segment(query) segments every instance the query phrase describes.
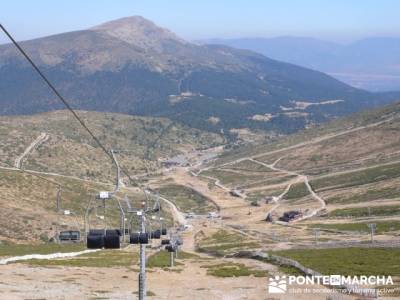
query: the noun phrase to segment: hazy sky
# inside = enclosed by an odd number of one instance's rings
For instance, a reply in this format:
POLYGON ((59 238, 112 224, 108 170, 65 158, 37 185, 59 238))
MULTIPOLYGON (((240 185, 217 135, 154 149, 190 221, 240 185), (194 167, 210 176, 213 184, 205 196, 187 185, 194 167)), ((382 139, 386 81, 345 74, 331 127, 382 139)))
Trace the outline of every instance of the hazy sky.
MULTIPOLYGON (((328 40, 347 41, 368 36, 400 36, 400 0, 394 0, 143 0, 139 1, 135 0, 34 0, 2 0, 0 8, 0 20, 15 36, 17 40, 21 40, 69 31, 87 28, 106 21, 132 15, 140 15, 168 28, 184 38, 188 39, 246 37, 267 37, 283 35, 309 36, 322 38, 328 40)), ((1 34, 0 43, 5 43, 5 39, 1 34)))

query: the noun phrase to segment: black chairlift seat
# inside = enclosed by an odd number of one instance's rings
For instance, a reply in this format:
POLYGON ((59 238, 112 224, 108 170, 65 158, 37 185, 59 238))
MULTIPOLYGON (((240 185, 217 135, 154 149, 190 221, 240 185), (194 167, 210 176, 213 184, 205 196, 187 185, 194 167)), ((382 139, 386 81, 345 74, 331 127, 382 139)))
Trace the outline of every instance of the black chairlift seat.
POLYGON ((109 249, 119 249, 120 247, 120 237, 121 231, 118 229, 109 229, 105 231, 102 229, 92 229, 91 231, 90 229, 87 239, 87 248, 92 249, 100 249, 104 247, 104 248, 109 249), (106 234, 103 233, 105 232, 106 234))
POLYGON ((104 235, 105 231, 102 229, 92 229, 90 230, 88 235, 104 235))
POLYGON ((147 233, 140 233, 139 238, 140 245, 141 244, 148 244, 149 240, 149 234, 147 233))
POLYGON ((152 231, 151 236, 152 239, 160 239, 161 237, 161 230, 157 229, 159 230, 156 230, 152 231))
POLYGON ((87 237, 87 248, 92 249, 101 249, 103 248, 105 243, 105 239, 104 230, 102 229, 91 229, 88 234, 87 237))
POLYGON ((165 228, 164 227, 161 231, 161 235, 167 235, 167 229, 165 228))
POLYGON ((162 240, 161 241, 161 245, 169 245, 170 244, 170 240, 168 239, 164 239, 162 240))
POLYGON ((106 230, 106 236, 110 236, 113 235, 122 236, 121 230, 119 229, 110 229, 106 230))
POLYGON ((102 249, 104 246, 105 241, 104 240, 104 235, 96 234, 92 235, 90 233, 87 237, 87 248, 90 249, 102 249))
POLYGON ((130 244, 139 244, 140 241, 139 240, 140 233, 133 233, 131 234, 130 235, 130 244))
POLYGON ((147 233, 132 233, 130 236, 130 244, 148 244, 149 238, 149 234, 147 233))
POLYGON ((107 234, 104 239, 104 245, 105 249, 119 249, 120 247, 120 236, 116 234, 107 234))

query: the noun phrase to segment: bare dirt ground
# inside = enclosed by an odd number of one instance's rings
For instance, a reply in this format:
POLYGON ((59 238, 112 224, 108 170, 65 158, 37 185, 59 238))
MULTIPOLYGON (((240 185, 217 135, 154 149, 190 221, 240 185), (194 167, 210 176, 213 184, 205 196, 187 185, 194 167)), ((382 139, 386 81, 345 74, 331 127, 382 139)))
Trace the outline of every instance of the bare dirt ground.
MULTIPOLYGON (((71 267, 64 266, 44 267, 31 266, 27 264, 17 263, 0 267, 0 299, 72 299, 137 299, 137 265, 127 268, 114 267, 108 268, 71 267)), ((260 277, 248 276, 223 278, 208 275, 206 266, 224 263, 241 263, 253 269, 268 271, 269 275, 274 276, 280 273, 276 266, 258 261, 246 259, 216 258, 203 254, 196 253, 200 257, 192 259, 179 260, 184 265, 178 265, 171 269, 152 268, 147 274, 147 286, 150 293, 149 299, 265 299, 326 299, 326 294, 305 294, 295 295, 287 294, 281 295, 269 294, 267 289, 268 277, 260 277)), ((207 235, 219 228, 223 222, 205 219, 190 220, 191 227, 182 234, 184 242, 182 250, 186 252, 194 252, 196 247, 195 236, 200 230, 207 235)), ((238 207, 232 209, 228 207, 227 215, 238 215, 239 221, 247 218, 242 208, 238 207)), ((341 296, 337 299, 351 299, 356 297, 347 297, 341 296)), ((227 199, 217 203, 222 205, 227 199)), ((321 286, 312 286, 318 288, 325 289, 321 286)), ((256 238, 252 234, 250 238, 256 238)))
MULTIPOLYGON (((60 267, 46 268, 15 264, 1 267, 0 298, 9 300, 30 299, 66 299, 125 299, 137 299, 137 272, 124 268, 94 268, 60 267)), ((267 278, 263 277, 259 278, 255 277, 217 278, 206 274, 206 269, 201 267, 211 262, 191 262, 184 267, 180 267, 173 271, 156 270, 147 274, 148 282, 148 290, 155 294, 148 299, 230 299, 327 299, 325 294, 315 294, 272 296, 267 293, 267 278)), ((350 299, 353 297, 343 297, 342 299, 350 299)), ((246 260, 246 264, 252 264, 246 260)))
MULTIPOLYGON (((136 265, 126 268, 115 267, 109 268, 71 267, 64 266, 44 267, 31 266, 27 264, 17 263, 0 267, 0 299, 14 300, 21 299, 72 299, 137 299, 137 276, 136 265)), ((276 266, 250 259, 215 258, 204 254, 195 253, 199 256, 192 259, 178 260, 181 264, 169 269, 151 268, 147 273, 147 288, 151 295, 148 299, 230 299, 317 299, 326 300, 326 294, 303 294, 295 295, 287 294, 281 295, 269 294, 267 289, 268 277, 260 277, 248 276, 223 278, 208 275, 206 266, 217 265, 223 263, 241 263, 253 269, 267 271, 269 275, 274 276, 278 274, 282 275, 276 266)), ((205 221, 208 227, 203 227, 204 221, 199 222, 195 221, 192 229, 187 230, 183 235, 184 244, 182 250, 187 251, 194 251, 195 247, 194 237, 198 229, 207 232, 214 229, 212 221, 205 221)), ((354 299, 354 297, 340 295, 340 299, 354 299)), ((326 289, 321 286, 306 286, 315 288, 326 289)), ((299 286, 291 286, 291 288, 299 288, 299 286)))

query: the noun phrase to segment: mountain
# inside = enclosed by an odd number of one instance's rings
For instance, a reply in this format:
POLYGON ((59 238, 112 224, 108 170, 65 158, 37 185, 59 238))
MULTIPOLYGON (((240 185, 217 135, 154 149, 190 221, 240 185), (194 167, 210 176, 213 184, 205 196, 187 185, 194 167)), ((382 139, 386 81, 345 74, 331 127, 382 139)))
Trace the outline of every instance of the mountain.
POLYGON ((284 36, 286 37, 266 38, 211 39, 199 42, 210 44, 222 44, 237 48, 250 50, 258 52, 271 58, 295 64, 327 73, 336 78, 353 86, 373 91, 381 91, 400 90, 400 38, 367 38, 346 45, 324 41, 312 38, 284 36))
MULTIPOLYGON (((373 94, 344 84, 323 73, 270 59, 254 52, 215 45, 196 45, 183 40, 172 33, 141 17, 135 16, 112 21, 86 30, 65 33, 33 40, 21 42, 22 46, 61 92, 76 109, 116 112, 149 116, 166 117, 196 128, 236 135, 239 130, 268 130, 275 133, 289 133, 314 123, 324 121, 369 107, 376 106, 395 100, 400 96, 394 93, 373 94)), ((28 64, 11 44, 0 45, 0 113, 5 115, 34 113, 64 108, 28 64)))

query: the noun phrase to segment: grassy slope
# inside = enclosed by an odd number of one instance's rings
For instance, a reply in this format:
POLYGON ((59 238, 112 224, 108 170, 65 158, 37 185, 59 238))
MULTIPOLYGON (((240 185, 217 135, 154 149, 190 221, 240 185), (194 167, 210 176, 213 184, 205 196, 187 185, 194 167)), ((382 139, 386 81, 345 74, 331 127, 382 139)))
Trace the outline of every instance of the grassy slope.
POLYGON ((138 253, 129 251, 121 250, 103 250, 98 252, 86 254, 81 255, 73 258, 50 260, 34 260, 28 261, 29 264, 35 266, 61 266, 84 267, 96 267, 103 268, 112 267, 112 268, 116 267, 127 268, 136 267, 138 262, 138 253))
POLYGON ((86 249, 85 245, 80 243, 68 244, 47 244, 35 245, 13 244, 8 243, 6 244, 0 245, 0 257, 4 256, 8 257, 9 256, 18 256, 30 254, 47 254, 59 252, 71 252, 80 251, 86 249))
POLYGON ((201 267, 207 268, 207 275, 212 275, 212 276, 225 278, 230 277, 250 276, 259 277, 264 277, 268 276, 268 271, 263 270, 259 270, 253 269, 243 264, 239 263, 234 263, 228 262, 230 263, 225 263, 214 265, 206 265, 201 267))
POLYGON ((296 260, 305 266, 313 269, 327 275, 335 274, 356 276, 365 275, 383 275, 400 276, 400 249, 392 248, 341 248, 337 249, 315 249, 278 251, 273 253, 288 257, 296 260))
POLYGON ((168 184, 161 187, 157 190, 161 195, 172 201, 176 204, 180 211, 185 212, 205 213, 217 210, 216 208, 208 198, 192 189, 188 187, 180 185, 172 184, 168 184))
MULTIPOLYGON (((246 156, 259 155, 266 152, 277 150, 294 145, 320 137, 338 133, 350 129, 375 123, 395 116, 399 116, 400 112, 400 103, 396 103, 376 110, 372 110, 355 114, 349 117, 340 119, 324 124, 320 126, 307 129, 296 134, 278 138, 272 142, 255 146, 251 145, 243 147, 239 147, 233 150, 225 152, 215 164, 217 165, 237 159, 246 156)), ((393 143, 393 139, 399 137, 393 136, 398 126, 399 121, 394 121, 383 125, 379 126, 376 133, 381 135, 383 131, 387 133, 388 143, 393 143)), ((310 153, 307 158, 312 162, 320 159, 314 155, 318 154, 322 157, 321 149, 315 149, 316 153, 310 153)), ((279 157, 287 153, 283 152, 277 155, 279 157)), ((348 136, 343 138, 348 141, 348 136)), ((291 156, 284 159, 290 160, 291 156)), ((368 135, 374 134, 369 131, 368 135)), ((351 154, 351 152, 347 152, 347 154, 351 154)), ((368 145, 369 147, 374 145, 368 145)))
MULTIPOLYGON (((170 252, 169 252, 165 250, 161 250, 150 256, 149 257, 147 263, 147 267, 150 268, 166 268, 170 266, 170 252)), ((194 254, 182 251, 179 251, 178 258, 179 259, 175 259, 174 264, 176 266, 182 265, 182 264, 181 260, 192 259, 199 259, 200 257, 194 254)))
MULTIPOLYGON (((12 166, 16 158, 24 152, 25 148, 43 132, 49 134, 49 139, 29 153, 22 165, 26 169, 70 175, 98 182, 114 183, 115 173, 113 164, 67 111, 57 111, 30 116, 0 117, 0 166, 12 166)), ((18 241, 45 241, 54 235, 56 229, 82 227, 84 213, 88 200, 101 190, 111 190, 113 186, 97 183, 87 182, 69 178, 42 175, 68 188, 62 190, 62 208, 72 210, 78 216, 61 216, 55 212, 55 201, 57 193, 57 185, 21 172, 0 169, 0 191, 2 195, 0 202, 0 238, 18 241)), ((175 155, 186 149, 198 149, 210 147, 223 142, 222 138, 218 135, 183 126, 161 118, 150 118, 108 113, 78 111, 78 113, 106 147, 125 151, 118 154, 119 162, 133 175, 157 168, 159 158, 175 155)), ((118 212, 115 202, 110 204, 110 216, 113 226, 117 226, 118 212)), ((127 192, 137 203, 143 196, 134 192, 127 192)), ((171 220, 171 215, 166 211, 166 218, 171 220)))
POLYGON ((326 190, 332 188, 340 188, 356 186, 362 185, 374 182, 382 181, 398 177, 400 176, 400 163, 395 163, 387 165, 369 168, 364 170, 351 172, 334 176, 330 176, 324 177, 320 179, 313 180, 311 184, 313 188, 317 191, 322 190, 326 190))
MULTIPOLYGON (((371 232, 368 226, 369 223, 364 222, 362 223, 347 223, 325 224, 314 224, 310 225, 310 228, 316 228, 329 229, 343 231, 353 231, 367 233, 371 232)), ((400 221, 383 221, 381 222, 376 222, 376 229, 375 234, 383 234, 392 231, 400 231, 400 221)))
POLYGON ((211 236, 204 237, 197 242, 197 247, 198 251, 218 256, 222 256, 233 253, 239 250, 246 250, 258 248, 261 246, 254 240, 249 239, 245 236, 235 232, 230 232, 226 230, 220 230, 215 232, 211 236))
MULTIPOLYGON (((17 242, 36 241, 40 240, 45 241, 50 237, 54 236, 56 228, 60 230, 67 229, 83 229, 83 223, 84 215, 89 199, 93 199, 98 191, 112 189, 111 185, 100 184, 68 178, 49 176, 42 176, 62 185, 61 198, 61 209, 73 211, 74 215, 66 216, 56 213, 56 197, 58 189, 56 185, 35 176, 18 171, 4 170, 0 169, 0 192, 2 196, 0 200, 0 239, 9 239, 17 242)), ((119 211, 116 201, 111 201, 106 204, 108 208, 106 218, 109 226, 119 226, 119 211)), ((126 193, 136 208, 145 199, 143 194, 135 191, 122 189, 117 195, 121 199, 126 193)), ((172 217, 168 206, 164 205, 163 215, 167 221, 167 224, 171 222, 172 217)), ((102 221, 91 214, 90 223, 92 227, 102 226, 102 221)), ((100 210, 98 214, 102 214, 100 210)))
MULTIPOLYGON (((400 102, 378 109, 356 114, 350 117, 337 120, 296 134, 281 138, 274 142, 257 146, 243 147, 224 153, 215 163, 216 166, 245 157, 257 155, 257 160, 270 163, 280 159, 275 166, 281 169, 295 171, 302 174, 308 174, 311 186, 327 200, 328 207, 333 204, 338 205, 363 202, 367 206, 369 201, 383 201, 390 200, 395 201, 399 196, 398 184, 400 175, 400 137, 398 133, 400 129, 400 102), (289 149, 284 148, 317 139, 317 142, 289 149), (340 132, 351 130, 361 126, 368 126, 359 130, 339 135, 340 132), (263 155, 267 151, 282 150, 278 152, 263 155), (331 138, 318 140, 318 138, 331 136, 331 138), (342 171, 346 173, 334 174, 342 171), (380 123, 371 127, 370 125, 380 123)), ((284 199, 300 199, 308 194, 304 184, 300 183, 292 186, 284 199)), ((209 168, 207 172, 211 175, 217 175, 222 181, 228 182, 231 176, 227 172, 209 168)), ((261 179, 269 172, 258 172, 256 177, 254 172, 249 176, 242 172, 241 181, 261 179)), ((265 186, 272 183, 264 182, 265 186)), ((231 168, 231 164, 225 168, 231 168)))
MULTIPOLYGON (((31 153, 24 164, 25 168, 78 176, 91 179, 102 180, 112 180, 114 176, 113 166, 111 162, 82 128, 68 111, 57 111, 32 116, 0 117, 0 162, 7 164, 13 164, 16 157, 23 153, 24 149, 43 132, 47 133, 50 137, 48 141, 44 143, 31 153)), ((133 173, 138 172, 143 172, 148 168, 153 169, 157 167, 157 159, 178 154, 184 149, 205 148, 222 143, 223 139, 218 135, 194 129, 174 123, 167 119, 141 117, 119 114, 81 111, 77 112, 85 121, 90 128, 106 147, 124 151, 118 155, 121 164, 133 173)))
POLYGON ((329 214, 329 216, 334 217, 353 217, 357 218, 357 217, 380 216, 387 216, 400 215, 400 206, 398 205, 390 205, 386 206, 362 207, 348 208, 332 210, 329 214))

